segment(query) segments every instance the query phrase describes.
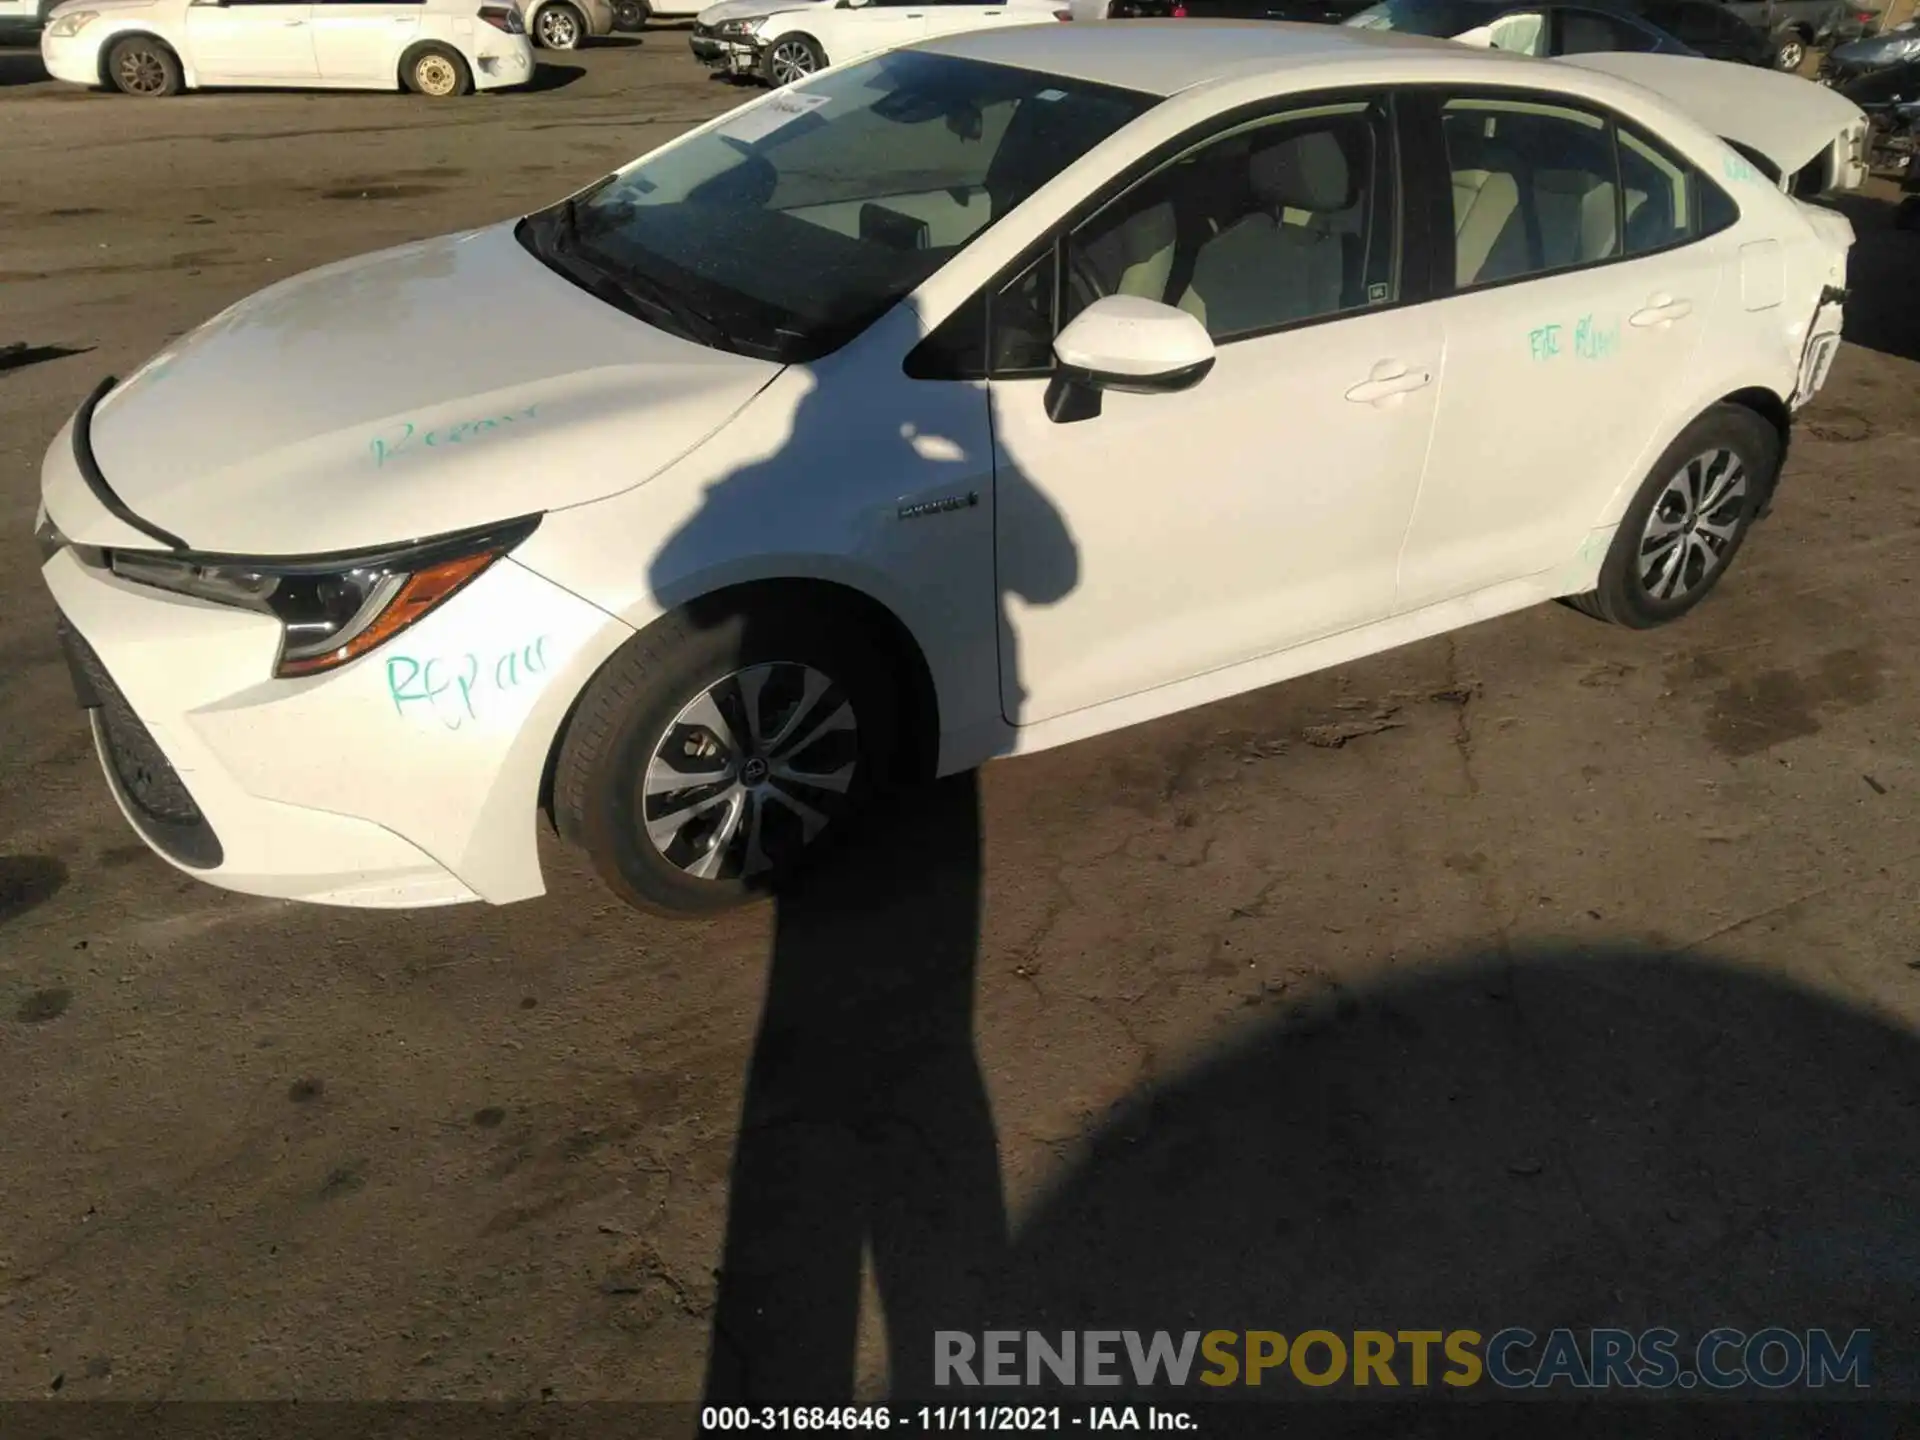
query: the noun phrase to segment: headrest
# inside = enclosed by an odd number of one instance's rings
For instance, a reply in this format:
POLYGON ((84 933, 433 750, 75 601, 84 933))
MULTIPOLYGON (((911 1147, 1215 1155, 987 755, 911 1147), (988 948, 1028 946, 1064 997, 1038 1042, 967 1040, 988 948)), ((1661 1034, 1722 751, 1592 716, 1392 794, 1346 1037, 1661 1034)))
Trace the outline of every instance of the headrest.
POLYGON ((1352 177, 1344 151, 1335 136, 1327 130, 1315 130, 1283 139, 1251 156, 1249 178, 1254 195, 1261 204, 1274 208, 1292 208, 1317 213, 1334 213, 1348 208, 1354 201, 1352 177))

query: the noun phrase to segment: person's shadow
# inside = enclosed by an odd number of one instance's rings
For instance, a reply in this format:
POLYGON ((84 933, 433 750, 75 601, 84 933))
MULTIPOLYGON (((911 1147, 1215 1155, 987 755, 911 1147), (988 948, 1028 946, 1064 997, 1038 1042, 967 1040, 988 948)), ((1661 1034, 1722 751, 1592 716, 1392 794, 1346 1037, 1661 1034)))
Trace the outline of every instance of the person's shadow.
MULTIPOLYGON (((1009 1244, 997 1137, 972 1031, 981 906, 981 820, 973 773, 897 790, 776 901, 771 962, 734 1155, 705 1389, 707 1404, 847 1401, 854 1395, 863 1263, 870 1260, 887 1339, 891 1399, 931 1395, 932 1330, 976 1323, 1009 1244)), ((655 553, 649 576, 662 597, 700 588, 695 569, 737 525, 776 526, 803 548, 815 516, 847 513, 835 490, 877 474, 894 478, 876 525, 926 527, 927 544, 961 548, 969 581, 952 592, 911 596, 921 615, 950 615, 981 651, 958 666, 980 681, 969 695, 939 694, 942 707, 971 703, 970 723, 1018 722, 1021 688, 994 563, 995 465, 986 385, 880 376, 829 359, 816 366, 789 433, 773 454, 712 485, 700 510, 655 553), (901 510, 930 495, 977 496, 962 508, 914 517, 901 510)), ((1019 497, 1023 555, 1048 557, 1019 598, 1034 605, 1059 602, 1078 581, 1078 554, 1058 511, 1030 490, 1019 497)), ((921 324, 906 305, 875 327, 910 345, 921 324)), ((741 623, 732 606, 694 605, 697 625, 741 623)), ((1001 467, 998 500, 1023 479, 1001 467)), ((754 614, 747 614, 742 648, 752 653, 754 614)))

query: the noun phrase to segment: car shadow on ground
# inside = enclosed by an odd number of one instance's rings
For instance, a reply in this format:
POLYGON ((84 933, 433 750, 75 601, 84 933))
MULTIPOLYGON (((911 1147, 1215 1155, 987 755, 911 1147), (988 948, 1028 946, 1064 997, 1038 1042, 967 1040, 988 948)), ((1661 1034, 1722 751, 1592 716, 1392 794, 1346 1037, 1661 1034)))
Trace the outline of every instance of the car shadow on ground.
MULTIPOLYGON (((1049 1392, 933 1389, 935 1330, 1279 1331, 1527 1330, 1673 1327, 1683 1364, 1713 1328, 1869 1331, 1871 1396, 1920 1397, 1920 1259, 1910 1220, 1920 1199, 1920 1043, 1867 1013, 1731 965, 1625 947, 1467 955, 1381 987, 1279 1008, 1240 1039, 1108 1115, 1051 1192, 1011 1229, 1001 1199, 994 1128, 970 1051, 970 909, 963 858, 926 845, 921 830, 883 852, 898 888, 876 909, 817 897, 786 913, 743 1125, 713 1345, 716 1401, 823 1402, 849 1394, 862 1224, 869 1225, 898 1399, 1131 1402, 1177 1395, 1135 1387, 1121 1350, 1119 1387, 1049 1392)), ((1892 1434, 1884 1415, 1855 1406, 1718 1411, 1638 1405, 1631 1418, 1554 1414, 1552 1434, 1892 1434)), ((1384 1437, 1434 1433, 1394 1406, 1288 1406, 1285 1432, 1384 1437)), ((1282 1366, 1257 1389, 1176 1392, 1195 1399, 1368 1398, 1345 1384, 1310 1392, 1282 1366)), ((957 844, 966 831, 966 798, 955 785, 930 825, 957 844)), ((1437 1358, 1427 1387, 1376 1398, 1445 1398, 1437 1358)), ((1471 1433, 1501 1420, 1474 1406, 1471 1433)), ((1462 1396, 1500 1394, 1484 1377, 1462 1396)), ((1408 1350, 1392 1363, 1409 1388, 1408 1350)))
POLYGON ((1894 222, 1899 203, 1863 195, 1848 195, 1830 202, 1854 224, 1857 240, 1849 258, 1849 287, 1853 293, 1846 308, 1844 338, 1853 343, 1903 359, 1920 360, 1920 229, 1897 228, 1894 222))
POLYGON ((527 82, 517 88, 520 93, 536 93, 557 90, 573 84, 587 74, 585 67, 541 60, 536 63, 533 74, 527 82))
POLYGON ((51 79, 36 48, 0 48, 0 88, 45 82, 51 79))

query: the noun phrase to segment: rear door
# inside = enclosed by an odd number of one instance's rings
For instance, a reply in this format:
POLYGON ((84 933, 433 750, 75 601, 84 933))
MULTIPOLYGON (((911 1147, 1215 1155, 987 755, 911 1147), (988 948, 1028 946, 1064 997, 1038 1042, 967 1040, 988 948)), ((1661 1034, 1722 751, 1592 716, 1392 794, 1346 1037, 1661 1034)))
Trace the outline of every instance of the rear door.
POLYGON ((327 82, 398 86, 399 55, 420 31, 422 0, 315 0, 312 9, 312 25, 319 78, 327 82))
POLYGON ((313 7, 309 0, 219 0, 219 4, 195 2, 187 10, 188 49, 197 80, 203 84, 254 84, 311 82, 318 74, 310 21, 313 7))
POLYGON ((1426 474, 1403 554, 1396 608, 1404 612, 1547 571, 1571 560, 1610 497, 1644 465, 1648 446, 1674 429, 1669 395, 1680 388, 1718 297, 1723 262, 1702 221, 1701 178, 1650 141, 1560 97, 1488 92, 1425 96, 1443 144, 1429 171, 1449 177, 1453 244, 1452 295, 1437 302, 1446 344, 1446 371, 1426 474))
POLYGON ((904 0, 875 0, 859 8, 803 17, 808 22, 795 27, 813 30, 825 46, 829 63, 840 64, 897 46, 910 44, 926 36, 933 7, 930 3, 908 3, 904 0))

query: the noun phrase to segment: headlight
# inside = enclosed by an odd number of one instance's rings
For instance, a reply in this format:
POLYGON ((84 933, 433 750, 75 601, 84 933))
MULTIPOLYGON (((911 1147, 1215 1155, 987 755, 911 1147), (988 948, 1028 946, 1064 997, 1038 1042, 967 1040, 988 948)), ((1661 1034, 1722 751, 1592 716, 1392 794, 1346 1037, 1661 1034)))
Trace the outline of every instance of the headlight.
POLYGON ((539 522, 537 516, 388 551, 286 562, 115 549, 109 558, 113 572, 125 579, 205 600, 274 616, 283 626, 282 646, 273 673, 279 677, 307 676, 334 669, 370 651, 434 610, 528 536, 539 522))
POLYGON ((743 36, 756 34, 759 28, 764 22, 764 17, 755 19, 739 19, 722 22, 717 28, 717 34, 743 36))
POLYGON ((75 35, 85 26, 98 17, 98 12, 87 10, 80 10, 61 14, 54 18, 47 28, 46 34, 53 38, 66 38, 75 35))

